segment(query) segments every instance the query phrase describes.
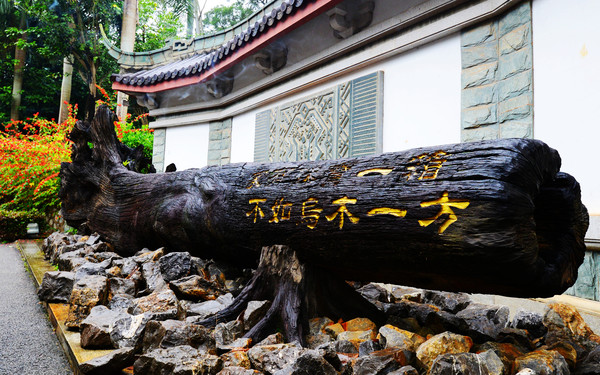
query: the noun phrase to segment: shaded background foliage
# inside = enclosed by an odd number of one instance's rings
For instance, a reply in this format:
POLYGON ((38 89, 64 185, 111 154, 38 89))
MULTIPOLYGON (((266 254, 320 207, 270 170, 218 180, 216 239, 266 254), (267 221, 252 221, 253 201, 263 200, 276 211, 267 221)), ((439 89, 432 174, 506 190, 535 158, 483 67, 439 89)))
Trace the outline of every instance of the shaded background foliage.
MULTIPOLYGON (((100 42, 100 24, 115 45, 119 45, 124 5, 123 0, 0 0, 0 240, 11 240, 25 235, 25 225, 30 222, 40 222, 42 230, 49 229, 45 223, 59 214, 60 204, 58 197, 60 163, 70 159, 70 142, 67 134, 78 119, 89 118, 98 102, 107 103, 114 111, 116 104, 116 95, 106 88, 111 86, 110 76, 119 71, 119 66, 100 42), (73 69, 71 88, 70 114, 64 122, 58 123, 63 73, 63 61, 64 57, 72 57, 73 69), (19 120, 11 121, 11 103, 17 74, 15 68, 22 62, 22 78, 21 101, 18 110, 19 120)), ((190 13, 203 9, 206 0, 137 0, 139 18, 136 32, 135 51, 144 51, 162 48, 168 41, 191 35, 189 25, 190 13)), ((269 0, 233 0, 228 4, 216 7, 203 14, 195 34, 206 34, 219 31, 237 23, 262 7, 269 0)), ((153 133, 148 128, 148 112, 132 100, 126 118, 114 124, 121 141, 131 147, 143 144, 147 158, 152 156, 153 133)))

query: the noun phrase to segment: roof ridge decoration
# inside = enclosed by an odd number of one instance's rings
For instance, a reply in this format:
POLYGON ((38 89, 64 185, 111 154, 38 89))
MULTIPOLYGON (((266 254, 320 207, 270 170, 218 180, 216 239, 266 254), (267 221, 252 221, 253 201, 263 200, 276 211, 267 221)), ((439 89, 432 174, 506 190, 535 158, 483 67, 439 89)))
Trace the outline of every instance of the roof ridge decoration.
MULTIPOLYGON (((202 82, 223 72, 232 66, 236 59, 231 57, 240 59, 265 48, 279 36, 288 32, 340 3, 343 0, 275 0, 245 20, 222 32, 204 37, 199 37, 187 41, 177 40, 172 45, 157 50, 144 52, 124 52, 112 45, 104 33, 102 40, 111 54, 124 69, 141 70, 136 72, 112 75, 113 89, 131 93, 151 93, 182 86, 202 82), (177 79, 177 84, 168 81, 177 79)), ((272 54, 286 52, 280 48, 278 52, 268 51, 272 54)), ((268 66, 264 71, 269 72, 268 66)))

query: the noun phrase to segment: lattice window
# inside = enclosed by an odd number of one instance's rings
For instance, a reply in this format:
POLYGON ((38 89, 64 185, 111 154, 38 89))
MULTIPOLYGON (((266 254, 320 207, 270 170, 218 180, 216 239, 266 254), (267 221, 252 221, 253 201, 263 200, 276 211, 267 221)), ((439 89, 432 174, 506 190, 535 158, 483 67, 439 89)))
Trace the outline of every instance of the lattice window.
POLYGON ((322 160, 382 153, 382 143, 381 139, 383 72, 376 72, 371 74, 343 83, 314 95, 261 112, 256 115, 256 127, 254 157, 257 162, 295 161, 302 160, 322 160))

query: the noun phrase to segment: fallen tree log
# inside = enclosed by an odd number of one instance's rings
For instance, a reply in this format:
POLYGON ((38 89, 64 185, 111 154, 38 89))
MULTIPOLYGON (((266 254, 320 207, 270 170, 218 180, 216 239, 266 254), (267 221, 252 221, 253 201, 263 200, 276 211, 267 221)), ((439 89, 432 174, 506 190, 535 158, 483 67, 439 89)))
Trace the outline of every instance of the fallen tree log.
POLYGON ((580 200, 579 184, 570 176, 560 172, 560 158, 557 152, 538 140, 514 139, 430 147, 363 158, 287 163, 246 163, 158 174, 141 174, 127 170, 113 126, 113 114, 105 107, 100 107, 92 123, 78 122, 71 135, 73 142, 72 162, 61 165, 62 213, 68 224, 76 227, 84 223, 89 230, 98 232, 121 253, 129 254, 143 247, 153 248, 165 246, 172 251, 188 251, 196 256, 220 258, 255 267, 262 246, 285 245, 293 249, 300 261, 343 280, 379 281, 444 290, 541 297, 560 293, 574 283, 585 250, 584 237, 588 224, 587 212, 580 200))

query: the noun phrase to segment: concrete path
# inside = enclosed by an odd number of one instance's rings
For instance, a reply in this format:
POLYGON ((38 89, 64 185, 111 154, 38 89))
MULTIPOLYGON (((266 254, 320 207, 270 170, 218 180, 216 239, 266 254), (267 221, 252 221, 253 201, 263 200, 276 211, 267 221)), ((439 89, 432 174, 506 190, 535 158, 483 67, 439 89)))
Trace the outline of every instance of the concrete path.
POLYGON ((50 375, 56 375, 73 374, 45 312, 37 297, 35 287, 16 246, 0 244, 0 375, 16 374, 33 375, 39 374, 50 375))

